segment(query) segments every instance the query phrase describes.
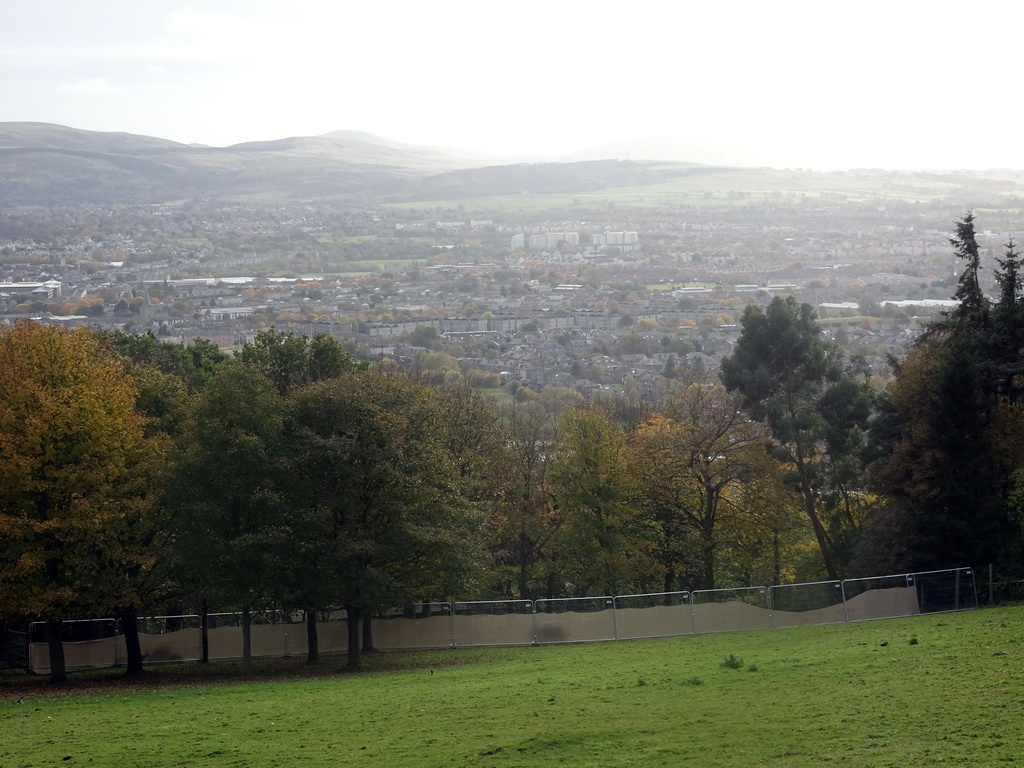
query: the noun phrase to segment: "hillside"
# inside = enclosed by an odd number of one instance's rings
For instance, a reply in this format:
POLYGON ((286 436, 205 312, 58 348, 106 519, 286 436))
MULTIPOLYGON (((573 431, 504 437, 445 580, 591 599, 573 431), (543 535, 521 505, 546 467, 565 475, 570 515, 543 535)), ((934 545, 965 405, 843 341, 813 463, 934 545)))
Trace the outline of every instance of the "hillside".
POLYGON ((152 137, 87 131, 43 123, 0 123, 0 205, 58 205, 84 203, 153 203, 201 197, 263 199, 267 200, 326 197, 357 197, 363 200, 406 202, 521 194, 573 194, 658 184, 708 168, 681 163, 659 164, 612 160, 485 165, 485 159, 463 156, 436 148, 405 145, 354 131, 341 131, 318 137, 296 137, 218 147, 191 146, 152 137))
POLYGON ((905 172, 874 170, 826 173, 684 162, 685 151, 706 159, 713 156, 697 145, 650 142, 633 143, 634 158, 651 157, 659 151, 667 153, 664 159, 601 159, 622 156, 624 144, 591 149, 555 162, 510 162, 449 149, 404 144, 357 131, 340 131, 316 137, 293 137, 221 147, 192 146, 153 137, 114 132, 93 132, 48 123, 0 123, 0 206, 52 206, 83 204, 147 204, 203 198, 263 202, 329 198, 368 204, 395 203, 425 207, 462 205, 469 210, 531 207, 530 196, 542 207, 572 204, 692 204, 719 196, 740 200, 776 195, 842 200, 932 200, 945 197, 973 208, 980 201, 1020 197, 1022 175, 1007 171, 905 172))
POLYGON ((345 138, 303 137, 241 144, 223 148, 190 146, 156 138, 119 133, 94 132, 41 123, 0 123, 0 205, 53 205, 83 203, 151 203, 186 198, 264 196, 270 198, 295 198, 343 195, 384 196, 401 192, 409 183, 445 171, 465 167, 466 160, 423 150, 395 148, 345 138))

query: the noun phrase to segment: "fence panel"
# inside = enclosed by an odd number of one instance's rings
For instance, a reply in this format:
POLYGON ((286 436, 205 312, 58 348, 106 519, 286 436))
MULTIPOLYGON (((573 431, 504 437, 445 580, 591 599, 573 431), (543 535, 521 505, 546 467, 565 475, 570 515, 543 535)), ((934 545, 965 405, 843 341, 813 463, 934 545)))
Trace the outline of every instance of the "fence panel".
POLYGON ((693 634, 693 620, 689 592, 670 592, 639 595, 615 596, 614 601, 616 628, 616 639, 636 639, 693 634))
POLYGON ((955 569, 911 574, 917 593, 919 611, 923 614, 973 609, 978 607, 977 592, 973 570, 968 568, 955 569))
POLYGON ((0 668, 14 668, 30 670, 28 633, 14 630, 7 630, 0 635, 2 642, 2 652, 0 652, 0 668))
MULTIPOLYGON (((317 619, 317 637, 318 649, 320 653, 337 653, 347 651, 347 612, 342 609, 337 610, 319 612, 317 619)), ((308 642, 302 644, 302 653, 308 652, 308 642)))
POLYGON ((768 596, 772 619, 772 625, 777 628, 847 622, 845 603, 841 581, 827 581, 823 582, 770 586, 768 596))
MULTIPOLYGON (((112 619, 91 619, 63 622, 63 631, 65 664, 68 671, 92 668, 115 667, 118 663, 118 642, 116 621, 112 619)), ((31 671, 38 673, 48 673, 50 669, 48 642, 45 622, 35 622, 29 626, 29 663, 31 671)))
MULTIPOLYGON (((210 660, 243 658, 242 612, 207 614, 208 634, 208 656, 210 660)), ((274 611, 253 611, 250 618, 250 657, 287 656, 287 646, 286 633, 280 612, 274 611)))
POLYGON ((535 635, 533 602, 527 600, 456 602, 454 606, 454 646, 466 646, 528 645, 533 644, 535 635))
MULTIPOLYGON (((470 601, 452 603, 424 603, 384 612, 371 620, 375 646, 382 649, 406 649, 588 642, 748 630, 888 618, 973 609, 979 606, 974 572, 969 567, 909 574, 788 585, 634 595, 542 600, 470 601)), ((197 660, 201 655, 201 631, 197 615, 139 618, 139 638, 145 663, 197 660)), ((67 670, 117 666, 124 663, 118 623, 111 618, 63 622, 67 670)), ((253 657, 299 655, 307 652, 305 618, 301 611, 287 617, 276 611, 251 613, 251 649, 253 657)), ((208 614, 209 659, 232 659, 242 657, 242 613, 208 614)), ((347 644, 347 618, 343 610, 317 617, 319 648, 322 653, 345 651, 347 644)), ((33 672, 49 672, 45 622, 30 624, 27 639, 27 666, 33 672)), ((22 658, 0 648, 3 664, 16 663, 22 658)))
POLYGON ((418 604, 401 609, 386 610, 381 616, 372 618, 374 646, 380 649, 415 649, 452 647, 453 641, 452 608, 450 602, 418 604))
POLYGON ((695 633, 709 633, 769 629, 771 625, 771 616, 768 600, 768 591, 764 586, 744 588, 694 591, 691 596, 695 633))
POLYGON ((542 644, 614 640, 616 636, 614 599, 609 596, 590 598, 573 598, 538 600, 535 604, 536 643, 542 644))
POLYGON ((843 590, 846 597, 847 614, 850 621, 857 621, 918 615, 920 611, 913 575, 895 575, 890 576, 849 579, 843 581, 843 590))
POLYGON ((140 646, 144 664, 152 663, 182 661, 196 661, 201 659, 202 649, 200 617, 195 615, 142 617, 137 619, 140 646))

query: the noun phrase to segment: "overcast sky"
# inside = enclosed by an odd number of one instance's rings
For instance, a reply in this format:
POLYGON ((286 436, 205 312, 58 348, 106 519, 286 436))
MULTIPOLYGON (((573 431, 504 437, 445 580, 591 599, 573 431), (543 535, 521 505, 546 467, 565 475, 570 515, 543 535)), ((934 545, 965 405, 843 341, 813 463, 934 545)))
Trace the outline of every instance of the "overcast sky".
POLYGON ((6 3, 0 24, 0 121, 40 121, 99 131, 122 131, 219 146, 352 128, 404 142, 511 153, 563 154, 605 143, 653 135, 675 135, 702 145, 712 141, 747 147, 741 162, 787 167, 1024 168, 1022 8, 1020 2, 875 0, 700 0, 605 2, 598 0, 433 0, 197 0, 191 4, 154 0, 40 0, 6 3))

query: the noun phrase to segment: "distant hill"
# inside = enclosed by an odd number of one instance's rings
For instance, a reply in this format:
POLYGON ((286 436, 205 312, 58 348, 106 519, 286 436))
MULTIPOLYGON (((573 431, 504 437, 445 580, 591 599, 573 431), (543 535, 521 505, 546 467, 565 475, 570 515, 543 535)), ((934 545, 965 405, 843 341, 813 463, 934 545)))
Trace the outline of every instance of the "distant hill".
POLYGON ((122 133, 88 131, 44 123, 0 123, 0 205, 55 205, 81 203, 153 203, 201 197, 264 199, 268 200, 343 197, 365 200, 409 201, 528 193, 580 193, 613 187, 657 184, 687 171, 685 167, 601 158, 564 162, 502 164, 454 150, 404 144, 357 131, 340 131, 316 137, 293 137, 218 147, 186 145, 158 138, 122 133))
POLYGON ((690 163, 703 165, 756 166, 765 164, 750 148, 726 140, 695 137, 653 135, 632 138, 588 148, 560 158, 560 162, 574 162, 610 159, 649 160, 690 163))
POLYGON ((439 147, 406 144, 359 131, 337 131, 321 136, 301 136, 220 146, 189 145, 150 136, 81 130, 47 123, 0 123, 0 205, 63 205, 87 203, 155 203, 202 198, 220 198, 276 201, 292 199, 345 198, 368 202, 408 202, 528 194, 581 194, 618 187, 634 187, 663 183, 684 176, 735 171, 687 163, 642 162, 631 150, 631 160, 608 158, 615 149, 610 144, 569 158, 564 162, 505 163, 439 147))
POLYGON ((197 197, 265 196, 271 198, 394 194, 411 182, 440 172, 466 167, 467 160, 429 152, 394 148, 344 138, 298 137, 224 147, 190 146, 153 137, 89 131, 42 123, 0 123, 0 205, 50 205, 89 202, 156 202, 197 197))

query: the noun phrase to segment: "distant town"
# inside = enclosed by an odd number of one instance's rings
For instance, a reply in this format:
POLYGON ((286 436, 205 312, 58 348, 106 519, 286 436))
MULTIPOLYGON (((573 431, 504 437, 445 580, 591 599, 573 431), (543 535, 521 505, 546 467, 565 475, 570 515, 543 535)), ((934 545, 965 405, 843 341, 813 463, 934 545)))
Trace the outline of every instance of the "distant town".
MULTIPOLYGON (((963 210, 950 204, 828 204, 819 197, 737 205, 733 194, 719 206, 652 207, 575 216, 514 212, 480 218, 451 216, 459 209, 337 206, 324 202, 268 206, 208 201, 142 206, 84 205, 62 208, 0 210, 0 312, 5 323, 31 317, 45 323, 121 329, 183 344, 202 337, 223 348, 236 348, 265 328, 340 339, 357 357, 394 360, 438 377, 464 374, 482 386, 562 387, 586 396, 629 386, 648 394, 685 369, 714 369, 739 336, 739 319, 746 304, 764 305, 776 294, 793 294, 816 309, 825 332, 862 358, 871 375, 887 378, 889 355, 900 356, 925 320, 949 307, 958 267, 948 242, 951 223, 963 210)), ((994 256, 1014 236, 1011 219, 981 216, 982 245, 994 256)))

